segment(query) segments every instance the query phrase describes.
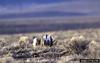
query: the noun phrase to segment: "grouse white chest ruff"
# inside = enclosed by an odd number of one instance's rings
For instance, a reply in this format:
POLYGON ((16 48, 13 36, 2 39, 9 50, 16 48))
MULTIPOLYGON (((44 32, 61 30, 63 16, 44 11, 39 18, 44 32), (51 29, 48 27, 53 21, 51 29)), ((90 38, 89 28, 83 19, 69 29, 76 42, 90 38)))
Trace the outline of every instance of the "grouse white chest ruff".
POLYGON ((37 42, 37 38, 34 38, 33 41, 33 47, 36 47, 37 42))

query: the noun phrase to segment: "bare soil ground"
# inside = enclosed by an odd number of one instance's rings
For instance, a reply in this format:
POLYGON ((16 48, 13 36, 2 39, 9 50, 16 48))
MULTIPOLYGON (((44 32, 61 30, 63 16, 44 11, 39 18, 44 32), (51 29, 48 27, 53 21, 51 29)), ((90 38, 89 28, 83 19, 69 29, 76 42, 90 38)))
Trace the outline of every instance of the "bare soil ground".
POLYGON ((27 33, 13 34, 4 34, 0 35, 0 63, 79 63, 79 60, 82 59, 100 59, 100 48, 94 50, 96 51, 92 53, 94 54, 90 53, 93 51, 88 51, 84 50, 79 53, 76 53, 71 47, 67 47, 69 46, 68 43, 70 43, 71 38, 74 37, 84 36, 86 41, 96 41, 99 45, 100 41, 100 38, 99 40, 100 34, 100 30, 99 28, 95 29, 97 28, 93 29, 92 28, 88 29, 79 29, 73 30, 57 31, 47 32, 33 33, 35 32, 31 33, 27 33), (37 48, 27 47, 29 48, 19 46, 18 48, 14 47, 14 43, 17 44, 18 42, 18 38, 23 35, 26 35, 30 37, 31 39, 33 35, 34 36, 38 36, 41 37, 46 34, 49 34, 53 36, 55 40, 56 41, 52 47, 46 47, 41 45, 37 46, 37 48), (25 54, 26 56, 18 58, 15 58, 14 56, 14 52, 18 51, 16 52, 21 51, 23 52, 23 56, 25 54))

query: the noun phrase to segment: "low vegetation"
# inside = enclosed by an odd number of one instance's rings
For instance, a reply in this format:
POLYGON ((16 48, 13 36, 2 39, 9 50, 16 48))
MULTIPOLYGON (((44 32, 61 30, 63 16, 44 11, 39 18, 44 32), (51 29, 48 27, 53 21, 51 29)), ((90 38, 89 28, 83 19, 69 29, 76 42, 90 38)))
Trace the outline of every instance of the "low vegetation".
MULTIPOLYGON (((18 34, 4 35, 0 35, 0 63, 69 63, 73 62, 75 63, 79 63, 79 59, 100 59, 100 50, 99 50, 100 48, 98 44, 100 43, 100 38, 99 40, 100 34, 100 29, 79 29, 75 30, 71 30, 61 31, 49 32, 33 33, 18 34), (25 35, 23 36, 28 36, 30 38, 34 37, 32 36, 37 36, 41 38, 42 40, 43 35, 46 35, 44 34, 49 34, 53 36, 54 40, 55 41, 51 47, 42 45, 41 44, 39 45, 35 48, 32 47, 32 44, 28 44, 26 48, 26 44, 20 45, 18 41, 19 41, 19 37, 25 35)), ((44 40, 40 41, 43 42, 43 41, 44 40)))

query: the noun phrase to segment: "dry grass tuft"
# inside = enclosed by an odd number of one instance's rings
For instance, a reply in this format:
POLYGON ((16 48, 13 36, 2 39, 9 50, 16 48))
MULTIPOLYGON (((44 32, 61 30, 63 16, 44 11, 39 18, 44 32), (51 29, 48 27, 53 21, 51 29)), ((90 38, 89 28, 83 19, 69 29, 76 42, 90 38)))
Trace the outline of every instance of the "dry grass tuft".
POLYGON ((72 53, 77 54, 81 54, 87 47, 90 41, 88 40, 83 36, 78 36, 80 37, 72 37, 69 42, 70 43, 68 43, 70 48, 72 49, 72 53))

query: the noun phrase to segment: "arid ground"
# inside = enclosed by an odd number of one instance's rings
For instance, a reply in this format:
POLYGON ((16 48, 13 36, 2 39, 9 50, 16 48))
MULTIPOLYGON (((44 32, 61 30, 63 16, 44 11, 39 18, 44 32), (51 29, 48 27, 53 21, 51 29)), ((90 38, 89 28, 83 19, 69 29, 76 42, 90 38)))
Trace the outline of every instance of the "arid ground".
POLYGON ((73 52, 69 50, 68 47, 68 42, 70 42, 71 38, 74 37, 84 36, 86 40, 87 42, 87 40, 92 41, 92 40, 97 42, 99 45, 100 41, 100 38, 99 40, 100 34, 100 30, 99 28, 95 29, 89 28, 91 29, 86 29, 70 30, 62 31, 48 32, 34 33, 14 34, 7 35, 7 34, 0 35, 0 63, 74 63, 72 62, 77 63, 79 63, 79 59, 100 59, 100 50, 99 50, 100 48, 94 51, 96 51, 96 52, 92 54, 88 53, 92 51, 86 52, 85 53, 85 54, 81 52, 79 54, 75 53, 71 53, 73 52), (30 47, 25 49, 26 48, 22 48, 22 50, 26 50, 28 51, 27 56, 27 57, 23 58, 14 58, 12 55, 14 54, 9 51, 14 51, 18 50, 16 48, 14 49, 13 50, 14 46, 13 46, 15 42, 16 45, 18 41, 18 37, 20 37, 22 35, 26 35, 30 37, 31 38, 33 36, 37 36, 41 37, 46 34, 49 34, 53 36, 56 41, 52 47, 46 47, 39 45, 41 46, 36 46, 38 47, 34 49, 30 47), (34 53, 33 54, 33 56, 29 56, 29 58, 28 55, 30 55, 29 51, 30 52, 34 53))
MULTIPOLYGON (((64 20, 60 19, 57 20, 56 18, 52 20, 49 20, 49 21, 41 19, 36 21, 31 19, 30 22, 22 20, 23 21, 18 20, 20 21, 1 21, 0 26, 0 63, 77 63, 81 62, 78 60, 83 59, 100 59, 100 49, 99 45, 100 41, 99 36, 100 38, 100 18, 98 17, 83 17, 85 18, 79 17, 81 18, 64 18, 64 20), (53 36, 55 41, 52 47, 46 47, 42 45, 37 46, 36 48, 32 48, 31 45, 28 45, 28 47, 24 46, 19 46, 18 41, 20 36, 25 35, 29 37, 30 38, 34 37, 32 36, 37 36, 41 38, 42 39, 42 36, 46 34, 49 34, 53 36), (76 41, 71 41, 73 37, 81 37, 79 36, 84 37, 84 41, 82 38, 82 40, 77 38, 76 41), (91 47, 88 45, 92 42, 94 42, 91 47), (85 43, 89 43, 82 46, 79 45, 81 45, 85 43), (71 42, 72 46, 68 44, 70 44, 71 42), (20 56, 22 57, 18 57, 18 55, 20 56), (77 46, 78 43, 79 46, 77 46), (90 49, 88 48, 90 47, 90 49), (15 47, 16 46, 18 47, 15 47)), ((44 41, 40 41, 42 42, 44 41)))

